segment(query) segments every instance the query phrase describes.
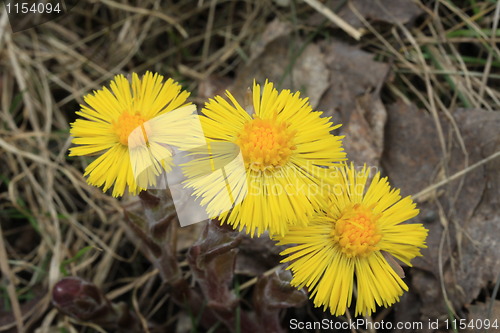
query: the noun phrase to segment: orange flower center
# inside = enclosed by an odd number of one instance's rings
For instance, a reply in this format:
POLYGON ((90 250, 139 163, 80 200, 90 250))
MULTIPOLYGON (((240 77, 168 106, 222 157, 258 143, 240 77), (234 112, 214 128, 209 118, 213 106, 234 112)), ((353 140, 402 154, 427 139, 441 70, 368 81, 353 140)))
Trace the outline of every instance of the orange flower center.
POLYGON ((146 131, 144 124, 147 120, 139 114, 129 114, 128 112, 124 112, 118 119, 114 124, 114 128, 119 142, 123 145, 128 146, 129 144, 129 137, 136 128, 141 127, 142 131, 140 132, 134 132, 134 136, 130 137, 130 141, 134 146, 148 142, 147 138, 146 131))
POLYGON ((348 257, 364 257, 375 251, 380 250, 376 246, 382 238, 382 236, 377 227, 377 221, 381 215, 374 215, 371 209, 367 208, 360 204, 356 204, 345 209, 342 215, 336 222, 334 227, 331 232, 332 238, 338 245, 342 252, 348 257))
POLYGON ((240 148, 244 159, 246 168, 256 171, 260 171, 273 170, 284 165, 289 159, 293 150, 297 149, 293 143, 293 139, 295 135, 296 131, 292 131, 287 127, 289 126, 286 122, 279 123, 274 119, 265 119, 255 118, 245 124, 241 133, 239 133, 236 142, 240 148))

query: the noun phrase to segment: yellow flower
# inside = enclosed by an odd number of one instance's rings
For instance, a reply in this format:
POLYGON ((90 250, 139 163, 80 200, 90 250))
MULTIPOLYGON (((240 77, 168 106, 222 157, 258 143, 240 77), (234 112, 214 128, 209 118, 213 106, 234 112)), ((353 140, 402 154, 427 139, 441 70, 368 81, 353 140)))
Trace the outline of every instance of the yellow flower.
POLYGON ((354 275, 356 279, 357 300, 355 314, 371 314, 377 305, 387 307, 398 301, 404 290, 409 290, 401 278, 402 270, 393 257, 410 266, 410 260, 420 255, 420 248, 426 248, 425 241, 428 231, 420 224, 403 224, 401 223, 416 216, 419 211, 409 196, 402 199, 397 189, 391 189, 388 181, 377 173, 368 188, 366 184, 369 173, 366 166, 358 173, 352 166, 336 170, 337 185, 331 192, 329 205, 312 219, 307 227, 292 227, 284 237, 276 237, 279 241, 278 245, 294 245, 280 254, 289 256, 282 262, 290 262, 289 267, 293 274, 292 285, 298 288, 307 287, 316 307, 322 306, 335 315, 343 315, 351 303, 354 286, 354 275))
POLYGON ((248 104, 246 111, 230 93, 226 92, 230 102, 219 96, 209 101, 203 110, 204 115, 200 120, 207 140, 208 152, 203 158, 199 156, 194 162, 187 165, 186 170, 188 180, 185 184, 195 190, 194 194, 201 199, 201 204, 206 207, 209 216, 218 217, 240 231, 244 229, 251 235, 259 235, 268 230, 270 234, 284 234, 290 225, 305 225, 308 219, 320 205, 322 188, 327 182, 325 167, 346 159, 341 144, 341 138, 330 133, 341 125, 334 126, 330 119, 321 117, 322 112, 313 111, 307 99, 300 98, 299 93, 292 93, 288 90, 278 91, 267 80, 261 92, 261 86, 255 83, 248 104))
POLYGON ((170 79, 163 83, 163 76, 147 72, 141 79, 133 72, 131 84, 123 75, 115 76, 110 85, 111 91, 105 87, 85 96, 84 100, 88 106, 81 105, 81 111, 76 113, 83 118, 72 123, 70 132, 73 137, 73 143, 79 146, 70 148, 70 156, 81 155, 101 155, 86 167, 84 176, 88 176, 87 182, 106 191, 114 184, 112 195, 116 197, 123 195, 127 186, 130 193, 135 194, 150 185, 154 185, 159 173, 170 170, 172 151, 170 145, 180 142, 187 131, 184 127, 186 121, 191 121, 196 107, 185 102, 190 93, 181 90, 180 85, 170 79))

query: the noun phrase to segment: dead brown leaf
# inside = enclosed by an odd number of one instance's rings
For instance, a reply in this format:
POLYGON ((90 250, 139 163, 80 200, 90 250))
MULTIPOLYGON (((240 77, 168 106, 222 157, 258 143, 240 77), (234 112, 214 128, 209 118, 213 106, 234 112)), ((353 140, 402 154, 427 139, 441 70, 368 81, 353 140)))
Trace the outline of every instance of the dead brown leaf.
POLYGON ((313 43, 308 44, 301 38, 292 36, 289 24, 275 20, 269 24, 262 35, 253 46, 249 62, 239 70, 234 84, 230 89, 237 99, 243 100, 243 95, 252 84, 254 79, 259 83, 263 83, 267 79, 276 84, 277 88, 295 91, 300 90, 302 95, 308 97, 314 109, 318 104, 319 100, 327 88, 329 79, 329 72, 326 67, 324 57, 319 46, 313 43))
MULTIPOLYGON (((469 328, 464 332, 477 332, 478 330, 485 329, 486 319, 490 319, 490 324, 497 320, 496 324, 500 325, 500 301, 495 299, 492 309, 491 316, 492 317, 488 318, 488 309, 490 305, 489 303, 478 302, 468 307, 469 314, 468 317, 468 322, 472 320, 475 326, 474 328, 469 328), (482 324, 481 328, 478 327, 482 324)), ((490 333, 496 333, 500 332, 500 328, 491 327, 486 331, 490 333)))
POLYGON ((344 139, 344 144, 345 148, 348 153, 349 160, 359 166, 366 163, 369 166, 378 167, 383 150, 384 125, 385 125, 387 114, 384 106, 378 97, 371 94, 367 94, 356 98, 356 107, 352 112, 350 119, 346 126, 341 130, 342 134, 347 135, 344 139))
MULTIPOLYGON (((424 258, 417 258, 413 264, 421 270, 415 270, 412 275, 412 285, 422 301, 421 311, 424 317, 433 318, 448 314, 444 300, 448 298, 455 311, 472 302, 489 282, 495 280, 500 272, 500 218, 497 213, 500 208, 499 200, 500 178, 498 172, 500 161, 496 159, 483 166, 470 170, 464 177, 448 182, 418 205, 422 212, 416 219, 429 229, 428 248, 423 251, 424 258), (441 287, 441 279, 445 288, 446 298, 441 287)), ((477 110, 458 110, 453 116, 467 152, 466 156, 457 142, 457 133, 445 117, 439 119, 449 143, 449 152, 444 156, 438 141, 435 123, 427 113, 399 102, 389 107, 386 141, 383 165, 393 185, 402 189, 403 194, 416 193, 439 180, 444 171, 449 176, 489 156, 500 149, 500 138, 497 133, 500 126, 500 113, 477 110)))
MULTIPOLYGON (((334 123, 342 123, 341 133, 346 135, 344 143, 351 161, 361 165, 365 163, 377 167, 383 150, 384 135, 383 131, 386 119, 386 110, 379 97, 378 91, 388 75, 389 65, 373 61, 374 55, 339 41, 332 41, 321 45, 313 43, 305 45, 301 38, 292 37, 292 29, 289 24, 275 20, 269 24, 263 34, 254 44, 249 63, 239 70, 235 82, 228 89, 240 100, 244 100, 244 94, 255 78, 257 82, 262 82, 266 79, 273 81, 281 88, 289 88, 293 90, 300 90, 303 95, 309 97, 312 107, 325 112, 325 116, 334 116, 334 123), (294 50, 293 45, 300 48, 298 53, 294 50)), ((213 82, 207 88, 203 84, 204 92, 220 91, 213 82)))
POLYGON ((338 9, 337 14, 348 23, 356 28, 363 27, 363 23, 359 19, 355 13, 351 10, 351 6, 355 7, 358 12, 367 20, 377 22, 384 22, 394 24, 405 24, 410 22, 423 12, 415 3, 414 1, 408 0, 349 0, 347 3, 342 0, 333 0, 328 2, 328 7, 331 8, 338 9))
MULTIPOLYGON (((484 166, 481 171, 473 171, 466 176, 466 181, 455 205, 451 207, 453 219, 462 220, 460 225, 464 228, 463 235, 459 240, 459 252, 463 254, 458 258, 457 281, 465 295, 461 302, 469 305, 490 280, 495 282, 500 273, 500 217, 498 213, 500 209, 500 173, 500 159, 497 158, 484 166), (480 191, 474 191, 475 187, 480 191)), ((456 119, 462 131, 470 156, 471 164, 500 150, 500 137, 497 132, 500 127, 500 114, 496 112, 488 112, 480 110, 464 110, 456 112, 456 119)))
POLYGON ((275 246, 276 242, 271 240, 267 234, 257 238, 256 237, 252 238, 245 235, 239 246, 239 252, 236 261, 236 266, 235 271, 239 274, 250 276, 258 276, 263 274, 270 269, 276 266, 282 258, 278 254, 286 248, 283 246, 275 246))
MULTIPOLYGON (((413 105, 407 105, 400 101, 388 107, 388 117, 385 135, 385 147, 382 162, 382 166, 388 176, 393 186, 400 188, 403 196, 418 192, 431 185, 436 176, 438 166, 442 157, 434 123, 430 115, 424 111, 420 110, 413 105)), ((438 211, 434 204, 424 202, 419 204, 420 212, 418 219, 424 222, 425 227, 430 230, 427 240, 428 247, 434 251, 432 254, 428 253, 414 262, 415 267, 426 269, 433 267, 430 271, 437 272, 438 264, 438 258, 436 248, 438 250, 442 228, 439 222, 438 211)), ((447 259, 449 255, 446 248, 443 254, 443 260, 447 259)))
POLYGON ((349 159, 358 165, 366 163, 370 166, 378 167, 383 148, 384 136, 384 128, 386 120, 386 109, 380 100, 378 92, 381 85, 385 82, 389 69, 389 65, 372 60, 375 56, 358 48, 339 41, 335 41, 322 46, 327 66, 331 73, 331 82, 319 105, 319 110, 324 110, 327 115, 332 115, 335 123, 342 123, 341 134, 346 135, 344 142, 349 159))

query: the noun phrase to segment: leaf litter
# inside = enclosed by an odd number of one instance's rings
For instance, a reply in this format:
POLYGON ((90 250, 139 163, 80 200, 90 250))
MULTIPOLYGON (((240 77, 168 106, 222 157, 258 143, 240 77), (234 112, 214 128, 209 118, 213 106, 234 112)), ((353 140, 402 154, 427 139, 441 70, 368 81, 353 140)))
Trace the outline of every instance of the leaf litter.
MULTIPOLYGON (((391 56, 378 51, 373 35, 356 44, 336 29, 334 37, 311 34, 311 29, 325 24, 325 16, 304 6, 296 7, 299 13, 306 13, 306 29, 279 15, 264 27, 256 28, 229 21, 227 31, 241 30, 241 35, 232 35, 225 41, 253 35, 247 55, 241 57, 236 70, 229 76, 223 60, 207 57, 201 66, 197 63, 184 75, 194 80, 199 92, 196 101, 200 103, 227 88, 241 97, 254 78, 261 83, 266 77, 284 87, 297 90, 310 97, 313 106, 343 125, 339 133, 347 136, 345 144, 351 160, 358 164, 365 162, 381 170, 404 195, 415 194, 422 213, 415 219, 429 228, 428 247, 410 270, 405 268, 411 289, 393 309, 395 320, 415 321, 449 317, 449 313, 471 319, 484 318, 491 309, 491 318, 499 318, 497 300, 489 299, 489 294, 500 275, 499 217, 500 205, 500 162, 498 158, 476 166, 500 150, 498 103, 491 102, 485 109, 459 109, 454 99, 468 97, 476 107, 496 99, 493 76, 480 86, 474 75, 482 69, 469 64, 456 65, 467 84, 454 86, 443 84, 443 75, 425 61, 419 63, 418 54, 393 31, 386 31, 386 38, 394 38, 399 48, 391 56), (406 76, 400 72, 417 64, 423 66, 417 77, 406 76), (417 94, 412 88, 426 89, 430 84, 435 90, 432 97, 417 94), (436 96, 444 91, 452 91, 445 107, 436 96), (439 105, 439 118, 433 116, 431 98, 439 105), (437 123, 442 130, 446 145, 440 140, 437 123), (395 95, 386 99, 388 86, 395 95), (430 74, 431 78, 422 86, 423 77, 430 74), (448 179, 465 169, 461 177, 448 179)), ((43 140, 32 140, 29 136, 52 135, 44 127, 41 120, 47 114, 44 105, 51 105, 51 98, 37 99, 39 87, 26 79, 34 76, 44 89, 62 91, 65 98, 56 98, 55 113, 58 129, 66 130, 64 123, 68 116, 61 108, 115 73, 153 65, 143 54, 131 52, 125 62, 120 56, 133 41, 156 61, 166 63, 154 65, 172 73, 191 64, 187 61, 176 67, 164 53, 152 51, 156 42, 171 32, 165 24, 154 18, 139 17, 119 8, 96 4, 124 19, 118 22, 120 41, 115 43, 99 31, 82 41, 79 30, 65 34, 61 21, 39 27, 50 39, 41 35, 42 46, 25 32, 18 38, 2 30, 0 44, 11 52, 8 58, 1 54, 2 123, 7 130, 1 132, 2 151, 10 169, 4 173, 12 179, 9 185, 2 183, 2 198, 10 203, 1 207, 22 209, 15 197, 24 198, 43 230, 53 230, 58 224, 46 216, 45 202, 38 202, 38 197, 46 197, 52 208, 69 219, 58 221, 70 230, 63 244, 55 243, 53 237, 43 237, 34 264, 42 264, 40 258, 48 255, 53 244, 55 257, 63 261, 67 256, 90 243, 97 248, 104 248, 107 260, 119 258, 120 265, 137 260, 136 252, 127 260, 116 253, 119 244, 126 248, 130 241, 111 242, 114 228, 125 228, 118 205, 103 194, 88 188, 82 179, 76 177, 81 166, 46 153, 37 158, 32 154, 47 150, 43 140), (44 79, 46 72, 28 61, 32 46, 38 54, 54 58, 50 86, 44 79), (68 170, 59 172, 54 191, 46 176, 55 160, 68 170), (24 105, 13 105, 18 87, 26 87, 20 97, 24 105), (158 28, 149 37, 141 28, 158 28), (107 51, 101 45, 115 45, 107 51), (29 135, 18 136, 23 131, 29 135)), ((303 304, 304 294, 284 288, 277 282, 287 280, 281 271, 271 271, 279 263, 277 253, 268 252, 270 245, 266 241, 242 239, 236 256, 231 249, 228 253, 238 275, 256 278, 254 298, 263 298, 270 289, 276 296, 274 307, 303 304), (291 300, 283 296, 291 292, 291 300)), ((412 1, 378 0, 352 0, 348 1, 326 1, 325 4, 351 25, 368 33, 370 27, 358 15, 371 23, 411 27, 415 19, 424 12, 422 4, 412 1)), ((49 311, 48 301, 37 303, 49 285, 48 280, 37 287, 34 298, 21 304, 21 313, 32 318, 25 324, 33 326, 48 312, 45 329, 56 315, 49 311)), ((37 247, 13 241, 18 233, 13 220, 1 223, 9 246, 3 252, 22 254, 37 247)), ((185 254, 203 229, 201 225, 177 229, 177 252, 185 254)), ((11 329, 21 320, 14 314, 1 314, 0 326, 3 331, 11 329)), ((85 265, 70 264, 71 272, 94 276, 91 256, 85 265)), ((246 17, 268 17, 267 9, 248 6, 245 10, 246 17)), ((478 6, 466 9, 479 13, 491 13, 494 5, 482 1, 478 6)), ((433 31, 422 37, 420 29, 414 35, 428 43, 436 43, 438 33, 433 31)), ((58 135, 50 144, 60 153, 68 146, 58 135)), ((98 279, 119 294, 116 282, 99 273, 98 279)), ((438 1, 425 12, 435 11, 433 20, 439 18, 442 2, 438 1)), ((198 14, 210 10, 211 3, 199 1, 198 14)), ((182 13, 176 26, 193 18, 196 14, 182 13)), ((455 31, 471 22, 457 20, 449 30, 455 31)), ((486 41, 465 36, 472 46, 485 45, 486 41)), ((238 10, 213 1, 214 7, 227 9, 228 14, 238 10)), ((178 50, 184 41, 169 40, 169 47, 178 50)), ((498 74, 498 67, 488 59, 492 75, 498 74)), ((447 3, 446 8, 457 15, 463 12, 447 3)), ((489 46, 493 55, 498 51, 493 37, 489 46)), ((225 59, 231 59, 239 48, 232 48, 225 59)), ((458 74, 448 72, 444 74, 452 76, 445 82, 453 82, 458 74)), ((220 278, 226 282, 233 276, 230 272, 220 278)), ((222 30, 214 30, 213 39, 219 38, 222 30)), ((381 311, 375 319, 383 319, 387 312, 381 311)), ((434 57, 435 48, 431 48, 426 57, 434 57)), ((294 4, 290 2, 283 7, 288 10, 294 4)), ((186 46, 181 52, 190 55, 186 46)), ((14 279, 14 283, 21 284, 22 279, 14 279)), ((193 329, 189 322, 184 330, 193 329)), ((74 331, 74 323, 66 324, 74 331)))
MULTIPOLYGON (((420 296, 421 312, 425 319, 436 318, 447 308, 457 312, 465 305, 471 304, 490 283, 497 280, 500 273, 500 241, 497 236, 500 232, 500 222, 498 214, 499 204, 498 159, 486 165, 478 167, 467 173, 467 177, 452 181, 427 195, 418 197, 421 211, 419 218, 430 231, 427 241, 428 249, 423 251, 423 257, 415 260, 412 284, 416 293, 420 296)), ((460 109, 452 115, 465 144, 467 155, 458 147, 455 130, 450 126, 443 126, 451 147, 449 154, 444 160, 438 143, 436 130, 433 120, 423 111, 399 102, 390 106, 387 128, 387 149, 383 159, 383 167, 396 186, 401 187, 404 194, 419 192, 439 180, 446 170, 448 177, 500 150, 500 141, 497 131, 500 125, 500 113, 480 110, 460 109)), ((443 116, 441 124, 446 125, 446 120, 443 116)))
MULTIPOLYGON (((429 113, 401 100, 385 104, 380 97, 381 87, 391 79, 390 64, 374 61, 375 55, 341 40, 331 39, 327 42, 310 42, 297 59, 297 66, 289 73, 289 63, 279 60, 288 58, 293 32, 289 25, 272 21, 253 48, 249 61, 237 71, 235 82, 226 86, 230 90, 242 94, 253 77, 283 82, 283 87, 300 89, 305 86, 313 104, 336 122, 343 123, 339 133, 346 136, 344 143, 350 159, 358 165, 364 162, 381 170, 404 195, 418 193, 440 180, 462 170, 499 150, 500 144, 498 133, 500 113, 480 110, 458 109, 452 115, 453 121, 442 115, 439 120, 445 134, 449 151, 443 156, 435 121, 429 113), (322 73, 313 84, 307 73, 322 73), (465 147, 460 147, 459 140, 465 142, 465 147)), ((470 170, 465 177, 452 181, 419 199, 420 215, 415 219, 429 228, 428 248, 423 251, 424 256, 416 259, 412 270, 410 295, 405 295, 403 301, 396 305, 396 313, 407 312, 402 318, 425 321, 446 314, 447 308, 459 310, 472 303, 491 282, 496 280, 500 271, 500 248, 499 244, 500 224, 498 217, 500 190, 496 163, 492 163, 470 170), (407 311, 406 298, 422 304, 419 310, 407 311)), ((411 3, 398 17, 390 16, 376 4, 364 8, 364 14, 381 21, 407 23, 422 11, 411 3)), ((270 266, 255 267, 255 261, 243 254, 241 261, 248 269, 262 272, 270 266)))

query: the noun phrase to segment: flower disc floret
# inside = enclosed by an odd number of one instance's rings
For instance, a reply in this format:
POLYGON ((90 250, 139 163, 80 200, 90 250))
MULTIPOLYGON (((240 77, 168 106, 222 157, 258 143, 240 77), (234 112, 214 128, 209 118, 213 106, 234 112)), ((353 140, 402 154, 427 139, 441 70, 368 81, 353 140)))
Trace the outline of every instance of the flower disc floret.
POLYGON ((202 111, 201 123, 207 140, 208 153, 186 167, 187 187, 193 188, 195 195, 205 207, 209 216, 215 218, 251 235, 259 235, 267 231, 272 235, 277 234, 283 235, 291 225, 305 225, 314 212, 321 204, 327 191, 322 190, 329 184, 326 168, 345 160, 345 153, 342 147, 342 137, 333 135, 332 131, 341 126, 332 124, 330 117, 323 117, 321 112, 313 110, 307 98, 301 98, 299 92, 292 93, 288 90, 277 91, 272 83, 266 81, 263 87, 255 83, 246 104, 242 106, 231 93, 226 92, 227 99, 217 95, 207 103, 202 111))
POLYGON ((421 256, 420 249, 426 247, 425 242, 428 231, 420 224, 403 223, 419 214, 410 197, 401 198, 397 189, 391 189, 388 181, 377 173, 368 186, 367 182, 369 174, 367 167, 358 172, 352 165, 339 168, 336 177, 337 188, 330 194, 328 207, 318 210, 306 227, 291 226, 286 235, 274 237, 279 241, 278 245, 291 245, 280 254, 287 257, 281 261, 288 263, 293 276, 291 284, 298 288, 307 287, 316 307, 321 306, 337 316, 343 315, 351 304, 356 284, 357 295, 355 315, 369 315, 376 310, 376 305, 387 307, 395 303, 408 287, 402 279, 401 268, 395 270, 394 265, 399 265, 392 257, 411 267, 410 261, 417 256, 421 256))
POLYGON ((342 252, 349 258, 358 256, 365 257, 375 251, 380 249, 376 246, 382 237, 376 222, 381 215, 376 215, 369 209, 360 204, 357 204, 346 207, 340 218, 336 222, 332 230, 331 235, 333 240, 339 247, 342 252))
POLYGON ((146 142, 147 142, 147 137, 146 130, 143 124, 148 120, 139 114, 131 114, 125 111, 117 120, 114 124, 114 129, 116 132, 117 138, 120 143, 125 146, 129 146, 129 139, 130 135, 136 128, 141 127, 141 131, 146 142))
POLYGON ((242 132, 238 134, 238 138, 236 141, 242 153, 246 168, 255 171, 260 171, 273 170, 286 164, 296 147, 293 143, 293 139, 296 132, 289 129, 289 125, 285 122, 280 123, 273 119, 264 119, 256 118, 246 122, 242 132))
POLYGON ((184 128, 169 131, 177 134, 173 140, 164 133, 183 121, 177 119, 179 113, 171 112, 182 109, 187 117, 191 109, 183 109, 190 106, 186 101, 189 94, 181 89, 179 84, 170 79, 163 82, 163 76, 147 72, 141 79, 135 72, 129 80, 122 75, 116 75, 108 86, 84 96, 85 105, 81 105, 81 110, 76 112, 81 117, 71 124, 71 132, 75 146, 70 149, 70 156, 100 155, 86 167, 84 175, 89 184, 100 187, 105 191, 113 186, 112 196, 122 196, 127 188, 131 194, 135 194, 149 186, 155 186, 156 177, 160 172, 169 170, 170 166, 171 154, 167 146, 178 138, 177 132, 185 132, 184 128), (142 171, 139 176, 137 169, 142 171))

